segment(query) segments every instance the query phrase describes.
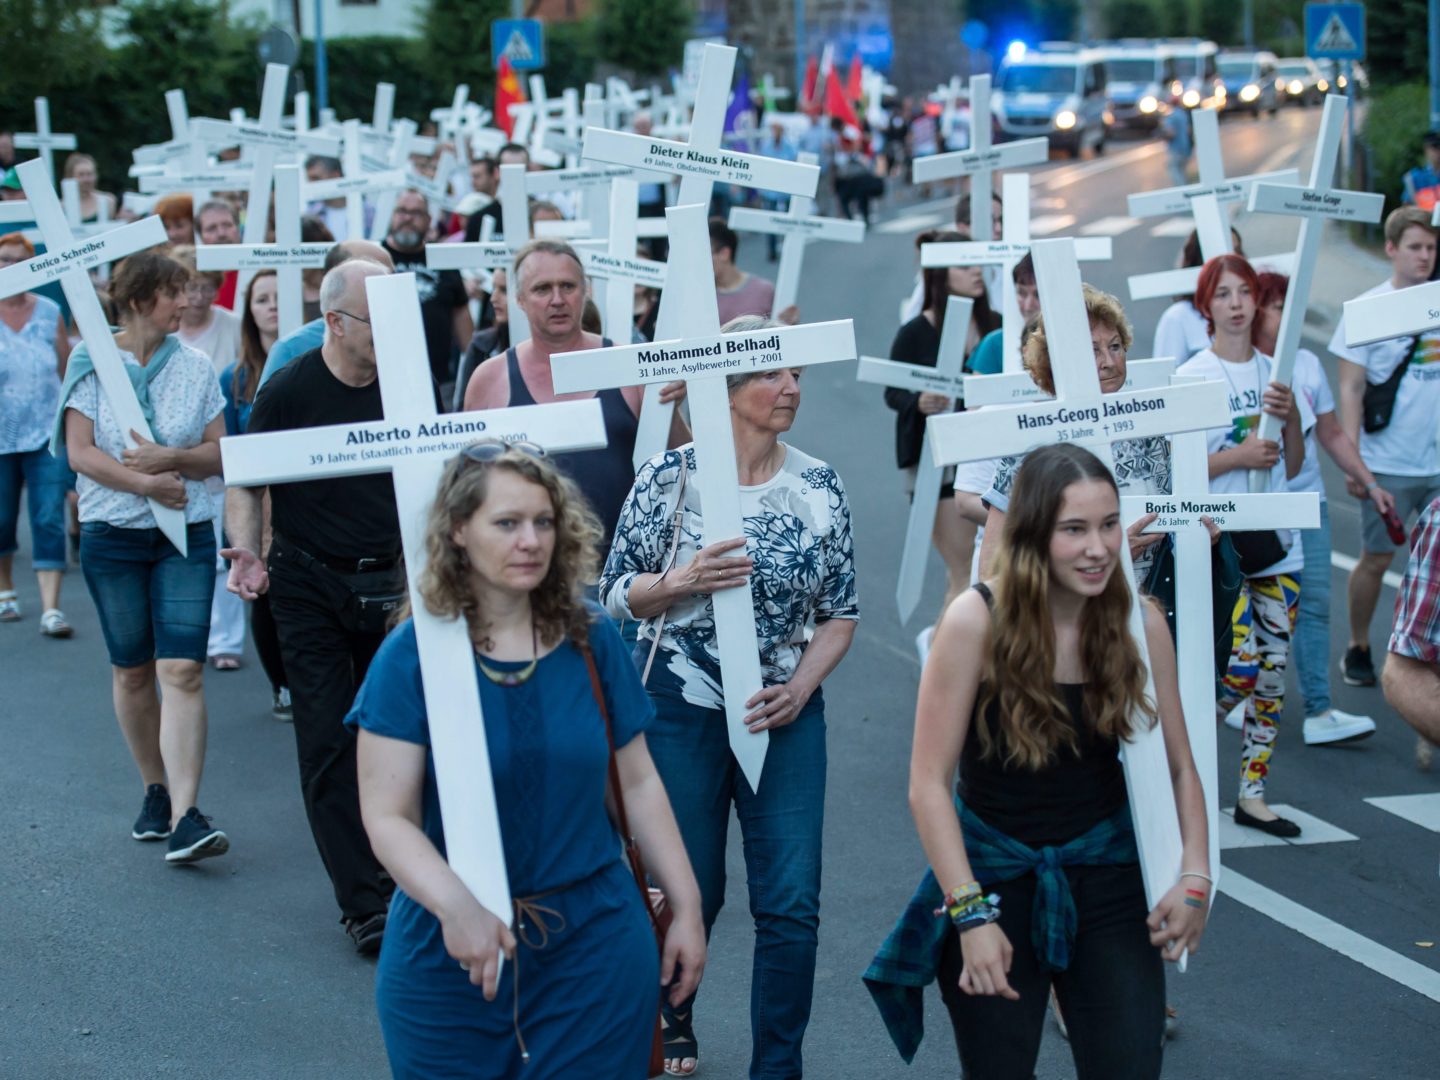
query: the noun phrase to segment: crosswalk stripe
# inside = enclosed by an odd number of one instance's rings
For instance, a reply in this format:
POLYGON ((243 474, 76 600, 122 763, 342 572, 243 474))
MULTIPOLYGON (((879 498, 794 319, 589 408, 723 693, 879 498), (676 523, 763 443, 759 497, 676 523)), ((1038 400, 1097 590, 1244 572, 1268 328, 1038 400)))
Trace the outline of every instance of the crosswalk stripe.
MULTIPOLYGON (((1331 562, 1333 566, 1348 573, 1353 571, 1358 564, 1358 559, 1338 551, 1331 551, 1331 562)), ((1402 575, 1394 571, 1386 571, 1383 577, 1383 584, 1397 590, 1401 587, 1403 580, 1402 575)))
POLYGON ((1293 821, 1302 828, 1301 835, 1293 840, 1276 837, 1256 829, 1234 824, 1232 811, 1223 810, 1219 819, 1221 851, 1268 846, 1297 846, 1354 841, 1359 837, 1291 806, 1277 804, 1270 807, 1279 816, 1293 821))
POLYGON ((1129 231, 1140 224, 1140 220, 1136 218, 1127 216, 1107 216, 1088 223, 1081 227, 1079 231, 1081 235, 1094 236, 1117 236, 1129 231))
POLYGON ((911 214, 889 220, 874 227, 872 231, 889 234, 898 234, 915 232, 942 224, 947 218, 942 214, 911 214))
POLYGON ((1188 237, 1195 226, 1191 217, 1176 216, 1165 220, 1151 228, 1149 235, 1156 238, 1179 238, 1188 237))
POLYGON ((1049 214, 1035 216, 1031 221, 1030 228, 1031 235, 1037 237, 1046 236, 1067 229, 1077 221, 1076 216, 1067 214, 1049 214))
POLYGON ((1424 794, 1365 798, 1365 802, 1377 808, 1397 816, 1436 833, 1440 833, 1440 793, 1428 793, 1424 794))

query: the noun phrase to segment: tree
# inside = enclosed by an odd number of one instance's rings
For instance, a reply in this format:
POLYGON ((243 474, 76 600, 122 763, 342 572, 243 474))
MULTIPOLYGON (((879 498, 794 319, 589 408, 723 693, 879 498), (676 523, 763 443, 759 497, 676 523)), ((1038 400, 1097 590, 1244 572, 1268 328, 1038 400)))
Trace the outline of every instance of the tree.
POLYGON ((493 92, 495 73, 490 61, 491 25, 495 20, 509 18, 510 8, 509 0, 431 0, 421 19, 421 44, 423 48, 423 67, 437 84, 450 88, 462 83, 472 85, 472 98, 488 98, 493 92))
POLYGON ((599 55, 607 61, 632 72, 638 77, 662 75, 682 62, 685 42, 690 35, 693 23, 692 10, 687 0, 603 0, 596 22, 596 43, 599 55))
POLYGON ((1135 37, 1144 38, 1153 38, 1161 35, 1162 22, 1158 6, 1151 0, 1106 0, 1101 9, 1101 19, 1106 35, 1113 38, 1135 37))
POLYGON ((0 65, 0 129, 16 123, 28 130, 33 123, 30 103, 35 96, 59 97, 66 88, 87 86, 103 71, 105 51, 99 14, 92 0, 0 0, 0 55, 8 59, 0 65))

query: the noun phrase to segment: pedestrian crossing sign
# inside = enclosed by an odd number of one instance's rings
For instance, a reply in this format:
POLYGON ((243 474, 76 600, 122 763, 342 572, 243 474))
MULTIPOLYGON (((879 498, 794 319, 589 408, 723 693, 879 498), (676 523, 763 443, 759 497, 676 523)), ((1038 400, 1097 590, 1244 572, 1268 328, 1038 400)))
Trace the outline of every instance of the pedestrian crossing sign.
POLYGON ((498 68, 502 56, 507 58, 512 68, 519 70, 535 70, 545 67, 543 23, 538 19, 500 19, 492 22, 492 66, 498 68))
POLYGON ((1305 4, 1305 25, 1306 55, 1312 58, 1349 61, 1363 60, 1365 55, 1365 9, 1362 3, 1312 3, 1305 4))

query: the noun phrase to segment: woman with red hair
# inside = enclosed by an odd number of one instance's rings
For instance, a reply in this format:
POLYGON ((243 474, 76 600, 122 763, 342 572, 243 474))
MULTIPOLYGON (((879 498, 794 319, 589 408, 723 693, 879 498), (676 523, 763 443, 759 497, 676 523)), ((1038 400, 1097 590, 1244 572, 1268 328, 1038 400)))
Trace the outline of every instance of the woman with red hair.
MULTIPOLYGON (((1194 306, 1206 318, 1212 344, 1180 367, 1179 373, 1227 383, 1231 425, 1207 432, 1211 493, 1240 494, 1248 491, 1248 471, 1268 470, 1271 490, 1284 491, 1303 465, 1302 404, 1298 409, 1289 386, 1273 381, 1271 358, 1258 351, 1252 341, 1260 282, 1248 260, 1230 253, 1209 260, 1201 270, 1194 306), (1280 442, 1259 438, 1258 428, 1262 412, 1281 419, 1285 426, 1280 442)), ((1248 697, 1243 728, 1240 787, 1234 822, 1281 837, 1299 836, 1300 827, 1272 812, 1263 801, 1271 754, 1284 701, 1286 666, 1298 606, 1303 554, 1296 530, 1231 533, 1246 582, 1237 611, 1248 601, 1251 616, 1249 626, 1237 625, 1235 645, 1217 706, 1221 717, 1248 697)))

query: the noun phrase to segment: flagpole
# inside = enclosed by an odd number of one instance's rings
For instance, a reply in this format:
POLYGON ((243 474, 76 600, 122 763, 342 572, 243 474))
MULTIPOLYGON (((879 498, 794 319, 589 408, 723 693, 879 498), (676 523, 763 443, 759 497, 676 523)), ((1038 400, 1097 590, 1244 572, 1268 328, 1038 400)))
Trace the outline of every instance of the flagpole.
POLYGON ((793 0, 795 28, 795 44, 796 98, 797 108, 800 107, 800 88, 804 87, 808 52, 806 45, 807 32, 805 14, 806 0, 793 0))

